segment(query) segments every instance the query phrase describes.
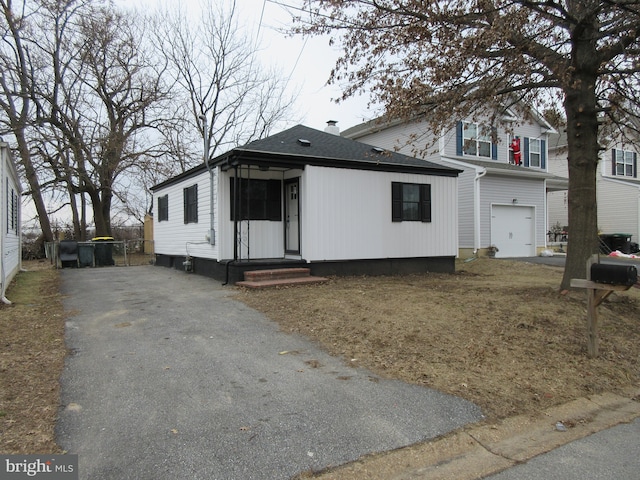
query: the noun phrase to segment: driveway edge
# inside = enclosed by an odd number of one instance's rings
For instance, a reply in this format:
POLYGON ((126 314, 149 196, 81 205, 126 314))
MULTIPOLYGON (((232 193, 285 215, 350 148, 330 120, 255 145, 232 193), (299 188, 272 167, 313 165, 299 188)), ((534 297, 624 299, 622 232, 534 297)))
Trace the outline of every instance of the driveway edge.
POLYGON ((325 480, 336 479, 433 480, 449 479, 464 480, 476 479, 497 473, 566 444, 622 423, 630 423, 640 416, 640 391, 636 390, 626 395, 607 393, 581 398, 546 410, 535 416, 523 415, 504 419, 495 424, 477 424, 469 426, 433 441, 382 454, 365 457, 355 462, 313 477, 325 480), (561 422, 560 430, 555 426, 561 422))

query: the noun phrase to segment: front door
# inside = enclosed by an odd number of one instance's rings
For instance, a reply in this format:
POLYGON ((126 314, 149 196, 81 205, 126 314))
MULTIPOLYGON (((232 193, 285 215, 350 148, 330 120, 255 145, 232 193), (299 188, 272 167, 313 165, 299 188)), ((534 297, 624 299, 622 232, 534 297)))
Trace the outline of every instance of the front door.
POLYGON ((300 254, 300 233, 299 210, 299 177, 285 182, 285 242, 285 252, 292 254, 300 254))

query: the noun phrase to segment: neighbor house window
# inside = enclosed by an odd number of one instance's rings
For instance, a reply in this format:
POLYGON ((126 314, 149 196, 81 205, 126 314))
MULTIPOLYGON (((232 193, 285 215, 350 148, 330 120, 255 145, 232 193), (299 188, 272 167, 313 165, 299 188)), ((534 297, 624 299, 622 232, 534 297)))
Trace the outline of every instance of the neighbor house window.
POLYGON ((431 185, 427 184, 415 184, 392 182, 392 222, 413 221, 431 222, 431 185))
POLYGON ((541 141, 538 139, 529 139, 529 148, 528 152, 529 156, 528 161, 529 159, 529 165, 527 166, 541 168, 541 141))
POLYGON ((618 149, 613 149, 613 174, 619 176, 637 177, 637 155, 635 152, 618 149))
POLYGON ((492 152, 491 131, 488 127, 475 123, 467 122, 463 122, 463 151, 465 155, 484 157, 491 158, 492 152))
POLYGON ((198 198, 197 183, 195 185, 188 187, 183 190, 184 196, 184 223, 198 223, 198 213, 197 209, 198 205, 198 198))
POLYGON ((230 192, 231 220, 257 220, 278 221, 282 221, 282 184, 280 180, 270 179, 254 179, 238 178, 238 195, 235 199, 236 180, 233 176, 230 180, 230 192), (236 200, 238 206, 239 216, 236 215, 235 210, 236 200))
POLYGON ((168 195, 165 195, 161 197, 158 197, 158 220, 159 222, 164 221, 168 221, 169 218, 168 213, 168 195))

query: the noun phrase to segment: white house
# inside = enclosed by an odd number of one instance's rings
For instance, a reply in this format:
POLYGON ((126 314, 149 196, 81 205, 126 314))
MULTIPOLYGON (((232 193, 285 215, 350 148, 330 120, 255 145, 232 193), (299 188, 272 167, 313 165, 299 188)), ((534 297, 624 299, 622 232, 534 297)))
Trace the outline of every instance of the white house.
POLYGON ((352 127, 341 134, 346 137, 404 153, 421 152, 421 158, 432 163, 460 169, 458 196, 458 228, 460 256, 464 257, 486 252, 491 245, 497 248, 496 257, 519 257, 534 256, 547 246, 547 192, 567 189, 568 181, 548 173, 548 135, 556 131, 542 118, 537 116, 535 121, 520 124, 512 113, 507 113, 504 120, 513 122, 513 133, 481 122, 457 121, 456 127, 436 135, 425 120, 384 123, 376 120, 352 127))
POLYGON ((153 187, 154 203, 157 209, 154 215, 154 241, 157 265, 187 269, 230 281, 241 280, 243 271, 285 265, 305 264, 316 275, 413 272, 428 271, 454 271, 457 252, 457 177, 460 170, 435 164, 299 125, 275 135, 232 150, 212 160, 153 187))
MULTIPOLYGON (((637 159, 639 148, 635 143, 618 138, 609 140, 606 148, 600 152, 599 164, 596 173, 597 225, 604 241, 608 243, 607 236, 612 240, 614 249, 626 250, 623 253, 632 253, 637 250, 631 244, 640 244, 640 179, 638 175, 637 159)), ((567 152, 567 139, 565 131, 551 136, 549 155, 549 171, 559 176, 568 177, 567 152)), ((564 227, 570 227, 568 220, 568 198, 566 192, 553 192, 549 198, 549 225, 552 230, 557 225, 564 227)), ((603 245, 603 250, 606 254, 608 245, 603 245)))
POLYGON ((8 144, 0 141, 0 169, 1 179, 0 194, 2 198, 0 217, 1 228, 0 233, 0 251, 2 256, 0 260, 0 300, 5 303, 10 303, 5 294, 8 285, 21 268, 21 202, 20 198, 21 188, 15 164, 8 144))

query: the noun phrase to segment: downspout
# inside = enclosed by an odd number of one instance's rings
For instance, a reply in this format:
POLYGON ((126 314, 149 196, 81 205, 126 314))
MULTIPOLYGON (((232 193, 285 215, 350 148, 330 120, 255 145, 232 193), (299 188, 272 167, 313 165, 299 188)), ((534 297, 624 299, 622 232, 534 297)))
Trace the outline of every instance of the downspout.
POLYGON ((215 227, 214 192, 215 169, 209 164, 209 151, 210 147, 209 140, 207 118, 205 115, 201 115, 200 117, 203 122, 204 153, 205 164, 209 172, 210 180, 210 199, 209 203, 210 215, 209 244, 211 245, 215 245, 215 227))
POLYGON ((480 180, 487 172, 486 168, 481 171, 476 170, 476 173, 474 181, 474 250, 474 256, 477 256, 480 248, 480 237, 481 233, 480 210, 481 212, 480 203, 480 180))

